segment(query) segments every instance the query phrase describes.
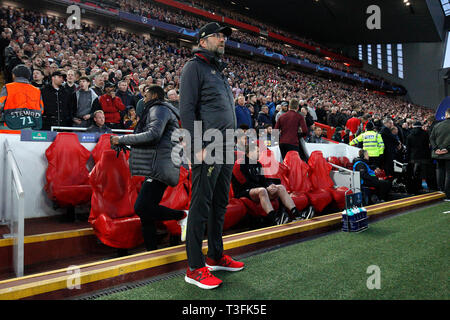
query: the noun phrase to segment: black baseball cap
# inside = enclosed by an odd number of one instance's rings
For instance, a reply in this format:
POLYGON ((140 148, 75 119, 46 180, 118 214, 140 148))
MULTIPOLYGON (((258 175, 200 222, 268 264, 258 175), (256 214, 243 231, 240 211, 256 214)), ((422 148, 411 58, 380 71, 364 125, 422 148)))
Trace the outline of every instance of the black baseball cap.
POLYGON ((104 85, 105 90, 107 88, 114 88, 117 86, 113 83, 108 81, 108 83, 107 81, 104 85))
POLYGON ((222 33, 226 36, 228 37, 232 34, 232 29, 229 27, 225 26, 221 26, 219 23, 215 22, 210 22, 199 29, 197 37, 199 42, 201 38, 203 38, 215 33, 222 33))

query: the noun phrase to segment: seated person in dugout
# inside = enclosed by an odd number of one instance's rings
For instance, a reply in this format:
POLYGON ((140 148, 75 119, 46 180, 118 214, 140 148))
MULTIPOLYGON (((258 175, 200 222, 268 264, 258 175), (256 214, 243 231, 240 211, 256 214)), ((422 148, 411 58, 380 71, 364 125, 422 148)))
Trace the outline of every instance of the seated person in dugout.
POLYGON ((296 207, 294 202, 283 185, 271 183, 263 174, 263 169, 261 164, 258 160, 259 149, 257 145, 246 143, 245 148, 245 153, 243 161, 239 167, 238 177, 233 172, 232 181, 232 187, 236 198, 240 198, 245 197, 255 202, 260 203, 263 209, 267 214, 266 218, 268 224, 273 225, 283 224, 294 220, 309 219, 312 214, 311 210, 307 210, 300 212, 296 207), (273 207, 271 201, 276 199, 280 200, 280 208, 277 213, 273 207))
POLYGON ((376 172, 380 168, 376 168, 374 171, 369 165, 369 155, 367 151, 363 149, 359 149, 359 157, 354 160, 353 171, 360 171, 361 185, 363 187, 374 187, 376 190, 374 195, 373 193, 370 199, 372 203, 383 202, 387 200, 389 192, 390 192, 392 185, 391 181, 376 177, 376 172))

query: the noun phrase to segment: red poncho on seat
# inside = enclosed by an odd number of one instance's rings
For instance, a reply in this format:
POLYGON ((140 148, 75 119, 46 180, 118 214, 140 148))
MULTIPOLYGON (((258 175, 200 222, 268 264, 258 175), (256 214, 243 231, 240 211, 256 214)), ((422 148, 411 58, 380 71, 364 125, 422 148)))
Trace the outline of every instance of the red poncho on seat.
POLYGON ((335 188, 334 183, 330 176, 330 171, 332 170, 332 166, 325 160, 321 151, 313 151, 308 161, 309 166, 311 174, 310 175, 311 182, 315 190, 325 190, 331 193, 332 199, 339 210, 345 208, 345 192, 349 189, 345 187, 341 187, 335 188))
POLYGON ((95 233, 102 243, 112 247, 128 249, 140 245, 143 241, 140 218, 134 213, 134 206, 137 196, 137 188, 136 184, 137 180, 132 179, 126 158, 122 151, 117 158, 115 150, 105 150, 100 159, 91 172, 89 176, 89 180, 93 190, 90 215, 88 220, 93 227, 95 233))
POLYGON ((46 171, 46 183, 44 188, 50 199, 56 202, 61 207, 74 206, 90 202, 92 191, 88 177, 89 173, 86 164, 90 157, 90 152, 79 143, 78 136, 74 133, 58 133, 55 139, 45 152, 48 163, 48 167, 46 171))

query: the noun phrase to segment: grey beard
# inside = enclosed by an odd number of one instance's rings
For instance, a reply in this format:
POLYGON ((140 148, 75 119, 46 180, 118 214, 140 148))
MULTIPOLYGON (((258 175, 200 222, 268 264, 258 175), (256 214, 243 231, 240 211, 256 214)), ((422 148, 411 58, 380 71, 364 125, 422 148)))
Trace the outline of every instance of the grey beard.
POLYGON ((225 49, 226 48, 220 48, 218 47, 216 51, 216 54, 219 55, 224 55, 225 49))

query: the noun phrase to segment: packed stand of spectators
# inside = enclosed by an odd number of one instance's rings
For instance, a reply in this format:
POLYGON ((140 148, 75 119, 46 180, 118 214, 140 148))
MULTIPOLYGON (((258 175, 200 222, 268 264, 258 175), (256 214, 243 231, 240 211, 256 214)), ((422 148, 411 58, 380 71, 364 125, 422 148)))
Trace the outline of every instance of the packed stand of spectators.
MULTIPOLYGON (((182 66, 191 57, 190 50, 177 47, 163 40, 135 35, 101 27, 82 24, 82 30, 68 30, 62 19, 20 9, 3 8, 0 12, 2 35, 3 53, 7 52, 9 56, 4 58, 7 82, 11 81, 9 74, 13 66, 22 63, 28 66, 32 72, 31 83, 42 89, 51 84, 56 72, 60 71, 63 75, 63 81, 54 85, 69 88, 68 99, 74 104, 74 91, 80 91, 81 77, 87 77, 87 85, 92 96, 88 101, 92 102, 91 117, 96 109, 107 108, 107 92, 114 88, 111 100, 120 99, 125 109, 117 102, 117 111, 121 116, 122 123, 118 124, 116 115, 111 118, 106 115, 107 123, 124 128, 123 120, 129 108, 133 106, 139 118, 139 100, 143 99, 144 85, 160 84, 172 98, 175 105, 177 101, 179 79, 182 66)), ((311 127, 311 121, 327 122, 334 127, 345 127, 345 121, 336 122, 335 117, 327 118, 327 114, 332 112, 332 106, 344 110, 370 114, 381 119, 389 114, 396 119, 418 118, 423 120, 431 113, 428 109, 412 105, 397 97, 376 94, 361 86, 331 80, 314 75, 302 73, 259 63, 230 55, 224 55, 229 67, 225 71, 235 96, 244 95, 246 105, 252 104, 252 118, 256 124, 263 105, 268 105, 270 120, 262 123, 275 125, 276 115, 281 109, 282 103, 294 98, 300 99, 300 108, 317 109, 313 116, 306 116, 311 127)), ((74 110, 65 125, 78 125, 79 118, 74 110)))
MULTIPOLYGON (((360 75, 375 80, 381 80, 381 78, 366 72, 359 68, 348 66, 343 63, 327 59, 314 53, 311 53, 275 40, 270 40, 257 35, 238 30, 233 32, 229 39, 256 47, 264 47, 266 50, 312 63, 342 71, 360 75)), ((120 4, 121 10, 149 18, 195 30, 210 21, 194 16, 189 13, 176 8, 166 7, 155 1, 129 0, 120 0, 120 4)), ((201 4, 203 9, 209 8, 208 11, 222 14, 228 17, 234 17, 236 20, 244 22, 243 15, 229 11, 211 7, 207 4, 201 4)), ((248 19, 246 23, 262 27, 267 30, 268 26, 263 27, 253 19, 248 19)), ((292 38, 298 38, 291 34, 283 34, 292 38)), ((298 40, 305 41, 305 39, 296 39, 298 40)), ((276 32, 282 34, 280 30, 276 32)))
MULTIPOLYGON (((29 83, 40 89, 44 106, 43 129, 48 130, 53 126, 65 126, 84 127, 93 132, 108 132, 112 129, 133 129, 140 117, 146 100, 146 88, 154 83, 163 87, 167 98, 174 106, 178 106, 178 92, 181 69, 192 56, 189 49, 175 46, 164 40, 135 35, 99 26, 82 25, 82 30, 68 30, 64 20, 32 11, 2 7, 0 11, 1 47, 1 65, 6 83, 12 82, 11 72, 15 66, 22 64, 29 68, 31 72, 29 83)), ((275 144, 269 135, 285 113, 298 112, 302 117, 302 137, 308 142, 326 142, 326 132, 317 129, 316 122, 328 125, 337 131, 332 140, 348 144, 364 131, 368 123, 373 124, 374 130, 381 134, 390 160, 409 161, 416 153, 408 147, 408 137, 417 133, 419 127, 429 136, 435 123, 433 110, 407 102, 400 97, 374 92, 358 84, 350 84, 269 65, 226 54, 223 58, 228 65, 224 71, 236 100, 236 113, 240 114, 238 126, 242 128, 256 128, 259 134, 269 133, 266 145, 275 144), (291 109, 292 100, 298 100, 298 107, 291 109)), ((430 188, 436 188, 434 182, 429 182, 430 188)))

